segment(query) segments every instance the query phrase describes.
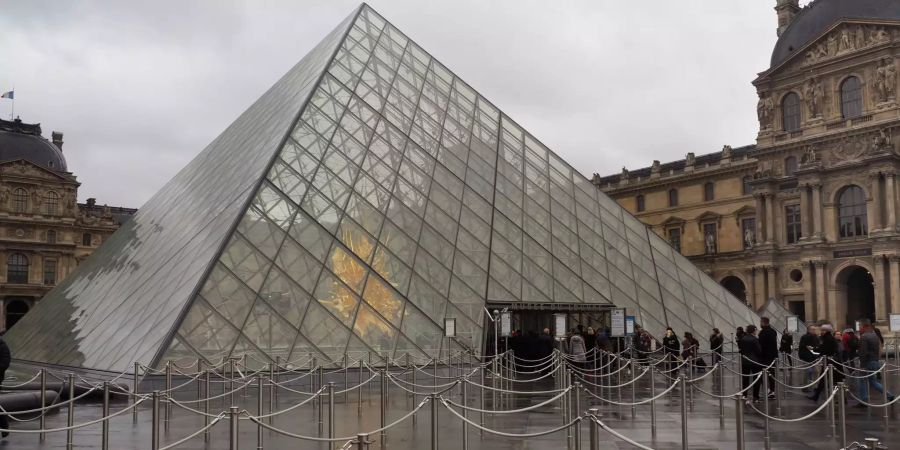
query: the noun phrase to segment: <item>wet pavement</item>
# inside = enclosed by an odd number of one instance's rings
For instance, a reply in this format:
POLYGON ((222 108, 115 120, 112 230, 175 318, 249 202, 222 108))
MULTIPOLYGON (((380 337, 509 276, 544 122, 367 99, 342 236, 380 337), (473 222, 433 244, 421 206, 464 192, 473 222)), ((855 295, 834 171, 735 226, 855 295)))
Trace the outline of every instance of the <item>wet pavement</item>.
MULTIPOLYGON (((656 402, 657 432, 653 437, 649 404, 634 407, 605 405, 586 392, 580 393, 578 401, 582 410, 598 407, 604 423, 621 434, 654 449, 674 449, 682 447, 681 392, 677 389, 656 402)), ((735 392, 740 381, 729 371, 721 387, 716 376, 710 376, 701 381, 686 403, 689 445, 693 449, 736 449, 735 400, 724 399, 724 420, 720 422, 719 401, 701 392, 735 392)), ((355 436, 358 430, 374 430, 381 426, 380 380, 376 379, 360 391, 335 395, 335 436, 355 436)), ((840 443, 824 411, 809 419, 796 423, 770 423, 770 444, 773 449, 839 449, 840 443)), ((890 447, 900 442, 900 419, 894 410, 886 422, 882 409, 859 409, 851 399, 846 409, 848 442, 861 441, 867 437, 876 437, 890 447)), ((527 412, 501 415, 484 415, 484 427, 511 434, 537 433, 562 426, 565 419, 561 403, 557 401, 527 412)), ((369 448, 432 449, 432 404, 426 403, 415 416, 388 429, 383 448, 379 434, 368 436, 372 442, 369 448)), ((152 426, 151 401, 140 405, 136 424, 130 411, 110 420, 110 449, 151 449, 152 426)), ((523 438, 491 435, 468 426, 468 448, 473 450, 552 449, 566 448, 567 432, 563 431, 544 436, 523 438)), ((320 436, 318 401, 313 401, 275 417, 270 426, 298 435, 320 436)), ((167 427, 160 414, 160 446, 170 445, 204 427, 203 416, 173 405, 167 427)), ((48 434, 43 443, 36 434, 15 433, 0 442, 0 449, 48 449, 67 448, 65 431, 48 434)), ((438 449, 463 449, 463 421, 438 404, 438 449)), ((485 390, 484 403, 487 410, 518 409, 539 404, 554 396, 549 394, 507 394, 501 397, 485 390)), ((423 401, 424 396, 415 396, 390 383, 386 405, 387 423, 397 420, 423 401)), ((339 448, 346 442, 329 445, 282 435, 265 429, 262 434, 264 449, 316 449, 339 448)), ((207 442, 200 436, 179 445, 179 449, 229 449, 229 422, 227 416, 212 428, 207 442)), ((818 406, 801 392, 788 390, 780 404, 783 419, 806 416, 818 406)), ((764 422, 759 414, 745 408, 745 440, 747 450, 764 448, 764 422)), ((101 425, 97 424, 76 430, 73 437, 74 449, 101 448, 101 425)), ((238 424, 239 449, 257 449, 258 426, 243 415, 238 424)), ((75 405, 74 422, 80 424, 101 418, 101 403, 95 399, 75 405)), ((258 401, 256 386, 254 382, 244 394, 235 394, 233 404, 248 414, 256 414, 258 401)), ((554 390, 553 378, 538 381, 510 383, 514 391, 554 390)), ((275 410, 284 410, 308 397, 280 388, 275 410)), ((592 394, 618 401, 631 402, 631 387, 619 391, 591 388, 592 394)), ((601 429, 599 449, 635 448, 601 429)), ((310 391, 309 377, 289 383, 297 374, 283 374, 279 380, 292 390, 310 391)), ((64 408, 47 416, 47 428, 65 427, 68 412, 64 408)), ((175 397, 186 402, 197 400, 197 382, 188 382, 175 397)), ((232 405, 230 395, 209 401, 209 411, 215 415, 232 405)), ((634 393, 637 400, 650 398, 649 376, 636 382, 634 393)), ((470 384, 466 404, 473 407, 481 406, 481 390, 470 384)), ((19 430, 37 430, 37 421, 14 422, 12 428, 19 430)), ((581 423, 582 449, 589 449, 589 424, 581 423)), ((339 372, 325 378, 341 389, 346 376, 339 372)), ((454 402, 461 403, 460 387, 455 387, 443 395, 454 402)), ((230 382, 212 382, 212 396, 219 396, 230 382)), ((323 436, 328 430, 327 399, 321 411, 323 436)), ((662 392, 670 382, 657 374, 655 392, 662 392)), ((456 368, 443 368, 438 372, 441 377, 456 376, 460 371, 456 368)), ((787 377, 788 384, 800 385, 801 375, 798 371, 787 377)), ((110 406, 113 413, 129 406, 119 399, 110 406)), ((352 370, 345 379, 351 386, 357 383, 358 373, 352 370)), ((417 374, 417 383, 433 386, 427 375, 417 374)), ((264 411, 269 412, 270 393, 263 389, 264 411)), ((900 387, 900 379, 892 375, 888 381, 891 386, 900 387)), ((479 413, 469 412, 469 418, 478 424, 479 413)), ((202 409, 203 403, 185 403, 189 407, 202 409)), ((398 379, 412 381, 409 374, 400 374, 398 379)), ((772 399, 770 406, 774 415, 777 403, 772 399)), ((605 383, 618 384, 617 377, 605 383)), ((623 382, 631 377, 623 372, 623 382)), ((186 381, 175 379, 174 386, 186 381)), ((420 386, 421 393, 430 390, 420 386)))

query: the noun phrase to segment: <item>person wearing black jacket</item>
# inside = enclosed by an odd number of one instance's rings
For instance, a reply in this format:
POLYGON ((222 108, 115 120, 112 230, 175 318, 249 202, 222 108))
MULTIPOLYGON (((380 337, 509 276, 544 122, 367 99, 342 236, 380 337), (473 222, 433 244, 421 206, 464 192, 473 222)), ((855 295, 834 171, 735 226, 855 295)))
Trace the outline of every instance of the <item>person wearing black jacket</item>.
MULTIPOLYGON (((833 327, 829 324, 825 324, 821 326, 821 338, 819 346, 815 348, 815 352, 828 359, 828 365, 832 367, 832 378, 835 385, 844 380, 844 376, 839 367, 837 367, 835 359, 838 352, 838 343, 833 334, 833 327)), ((813 394, 808 398, 817 402, 821 394, 825 388, 825 380, 824 376, 819 382, 813 394)))
POLYGON ((724 337, 718 328, 714 328, 712 334, 709 339, 710 344, 710 348, 712 352, 712 365, 716 364, 722 360, 723 349, 724 345, 724 337))
POLYGON ((789 368, 792 368, 792 361, 791 356, 793 349, 793 336, 791 332, 789 332, 788 328, 785 328, 782 334, 780 343, 779 350, 784 356, 785 362, 789 368))
POLYGON ((665 336, 662 341, 663 347, 665 351, 667 362, 667 372, 671 372, 675 370, 679 356, 681 346, 677 336, 671 327, 667 327, 665 336))
MULTIPOLYGON (((0 336, 0 386, 3 383, 6 370, 10 367, 11 361, 11 352, 4 339, 0 336)), ((0 418, 0 429, 9 430, 9 425, 8 416, 2 415, 0 418)), ((2 431, 2 437, 4 438, 9 435, 9 431, 2 431)))
MULTIPOLYGON (((759 338, 761 349, 761 359, 760 363, 765 367, 770 366, 778 357, 778 339, 777 332, 772 328, 768 317, 761 317, 761 330, 759 333, 759 338)), ((774 398, 775 392, 775 386, 774 367, 767 369, 768 385, 768 394, 770 398, 774 398)))
POLYGON ((744 397, 746 400, 748 389, 752 382, 753 388, 753 401, 757 403, 760 399, 760 389, 761 383, 757 382, 756 378, 762 367, 760 364, 762 356, 762 351, 759 340, 756 336, 756 325, 748 325, 738 344, 741 356, 742 387, 744 390, 744 397))
MULTIPOLYGON (((811 363, 819 357, 813 354, 812 350, 819 346, 819 337, 814 332, 815 328, 812 326, 807 327, 807 333, 802 336, 799 343, 798 355, 800 359, 806 363, 811 363)), ((811 382, 816 369, 816 365, 809 365, 805 382, 806 385, 811 382)), ((808 392, 809 388, 804 388, 803 391, 808 392)))

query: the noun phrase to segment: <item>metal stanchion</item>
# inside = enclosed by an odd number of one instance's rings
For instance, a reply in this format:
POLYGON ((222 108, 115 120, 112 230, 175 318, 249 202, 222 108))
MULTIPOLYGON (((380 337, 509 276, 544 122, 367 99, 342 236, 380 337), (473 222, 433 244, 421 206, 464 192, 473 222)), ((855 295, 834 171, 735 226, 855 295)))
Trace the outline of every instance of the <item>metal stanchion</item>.
POLYGON ((844 382, 840 382, 838 385, 839 392, 837 398, 838 408, 840 419, 840 436, 841 448, 847 448, 846 414, 845 396, 846 392, 846 386, 844 382))
POLYGON ((230 398, 230 405, 235 405, 234 398, 234 368, 235 370, 234 362, 235 362, 233 358, 229 358, 229 370, 228 370, 230 398))
POLYGON ((718 399, 719 403, 719 413, 720 429, 724 429, 725 425, 725 419, 724 394, 724 382, 725 362, 720 360, 717 367, 718 373, 715 375, 718 377, 719 381, 718 399))
POLYGON ((104 419, 102 423, 102 427, 101 450, 108 450, 109 446, 109 415, 110 409, 109 400, 110 402, 109 393, 109 381, 103 381, 103 394, 102 415, 104 419))
POLYGON ((236 406, 231 406, 229 409, 229 450, 238 450, 239 442, 239 408, 236 406))
MULTIPOLYGON (((693 413, 694 411, 694 390, 693 383, 689 381, 683 388, 688 389, 690 412, 693 413)), ((693 380, 695 377, 695 368, 694 361, 693 357, 688 363, 689 380, 693 380)))
POLYGON ((778 375, 780 367, 780 359, 775 359, 774 374, 772 378, 776 385, 772 387, 775 394, 775 399, 776 417, 781 417, 782 412, 781 405, 782 405, 781 398, 781 394, 782 390, 780 384, 778 381, 778 375))
POLYGON ((346 352, 343 356, 343 361, 342 366, 344 374, 344 383, 342 389, 346 392, 344 392, 342 396, 345 404, 349 394, 346 390, 349 386, 349 358, 346 352))
POLYGON ((653 438, 655 438, 657 434, 657 415, 655 395, 656 391, 655 384, 655 374, 654 376, 656 370, 655 366, 651 366, 650 373, 650 393, 651 399, 650 403, 651 421, 651 433, 653 438))
MULTIPOLYGON (((138 400, 139 381, 140 363, 138 362, 134 362, 133 384, 132 393, 133 404, 136 404, 138 400)), ((133 417, 133 423, 137 424, 138 414, 138 408, 134 406, 132 415, 133 417)), ((41 419, 43 424, 43 415, 41 419)), ((43 434, 41 434, 43 440, 43 434)), ((41 428, 44 429, 43 425, 41 428)))
POLYGON ((368 450, 369 446, 368 445, 367 436, 364 434, 357 434, 356 445, 356 450, 368 450))
POLYGON ((202 383, 201 378, 202 378, 201 374, 203 373, 203 360, 198 358, 197 363, 197 371, 196 386, 197 400, 201 400, 201 387, 202 383))
POLYGON ((278 373, 282 370, 281 357, 276 355, 276 360, 274 369, 271 372, 271 376, 270 381, 272 385, 272 389, 274 390, 274 394, 270 396, 272 396, 274 400, 271 404, 270 410, 274 410, 277 404, 278 391, 275 386, 275 383, 279 382, 277 373, 278 373))
POLYGON ((741 394, 736 394, 734 397, 736 410, 735 414, 736 432, 736 450, 745 450, 744 441, 743 399, 741 394))
MULTIPOLYGON (((209 403, 210 391, 210 375, 213 369, 207 369, 204 374, 204 391, 203 410, 205 414, 203 415, 204 421, 204 427, 209 426, 209 415, 210 407, 209 403)), ((209 442, 209 430, 204 431, 204 442, 209 442)))
MULTIPOLYGON (((825 369, 826 371, 826 387, 825 391, 829 393, 833 392, 834 385, 833 382, 833 375, 832 366, 826 365, 825 369)), ((832 428, 832 436, 834 436, 836 432, 836 425, 834 409, 834 404, 832 403, 826 407, 827 416, 832 428)), ((824 364, 827 364, 828 357, 823 357, 824 364)))
POLYGON ((689 386, 684 376, 685 375, 679 375, 678 381, 680 385, 681 403, 681 420, 682 446, 683 450, 688 450, 688 437, 687 414, 688 404, 687 391, 689 390, 689 386))
MULTIPOLYGON (((888 394, 889 390, 888 385, 889 372, 885 370, 882 377, 883 382, 882 383, 882 396, 883 404, 887 405, 888 401, 888 394)), ((886 432, 889 428, 889 422, 890 406, 886 406, 882 408, 883 412, 884 424, 886 432)), ((882 367, 886 369, 883 365, 882 367)))
POLYGON ((633 365, 632 375, 631 390, 631 400, 630 398, 631 405, 630 410, 631 408, 631 417, 633 421, 636 417, 636 408, 635 404, 636 394, 635 389, 636 391, 636 380, 637 374, 640 365, 636 370, 633 365))
MULTIPOLYGON (((387 387, 388 389, 387 380, 387 375, 385 370, 381 368, 380 373, 380 428, 384 428, 386 426, 387 414, 387 387)), ((386 431, 382 429, 383 430, 379 433, 381 446, 383 448, 385 447, 386 431)))
MULTIPOLYGON (((479 370, 479 374, 480 378, 479 380, 480 388, 479 386, 480 405, 479 407, 482 411, 485 410, 485 383, 485 370, 483 367, 479 370)), ((484 412, 479 412, 479 424, 482 428, 484 425, 484 412)), ((484 433, 483 430, 479 430, 479 435, 483 437, 484 433)))
POLYGON ((766 450, 771 449, 770 428, 770 421, 768 417, 769 413, 769 404, 768 391, 769 387, 768 374, 768 367, 764 367, 762 372, 761 372, 763 396, 764 424, 764 446, 766 450))
MULTIPOLYGON (((317 403, 319 422, 319 436, 322 436, 324 432, 324 411, 325 407, 324 398, 322 395, 319 395, 316 402, 317 403)), ((317 391, 323 387, 325 382, 324 370, 324 366, 320 365, 317 374, 317 391)))
POLYGON ((468 416, 466 406, 467 408, 467 400, 468 396, 467 385, 467 379, 460 377, 459 382, 461 385, 462 394, 461 396, 462 414, 464 419, 462 424, 463 428, 463 450, 468 450, 468 424, 467 420, 468 416))
POLYGON ((331 439, 335 437, 335 431, 336 427, 335 418, 335 389, 334 382, 329 382, 328 385, 328 429, 328 438, 331 439))
MULTIPOLYGON (((262 377, 258 377, 257 380, 258 397, 257 404, 257 415, 260 416, 264 415, 264 398, 263 393, 264 383, 262 377)), ((260 418, 257 424, 257 450, 261 450, 264 448, 264 444, 262 420, 265 420, 260 418)))
POLYGON ((73 446, 74 429, 70 427, 74 426, 75 390, 74 374, 69 374, 67 379, 68 381, 68 398, 69 402, 67 410, 67 426, 70 428, 67 430, 66 445, 67 450, 71 450, 73 446))
MULTIPOLYGON (((575 412, 579 417, 581 414, 581 409, 580 392, 582 386, 580 382, 574 382, 574 402, 575 412)), ((581 426, 580 422, 575 425, 574 446, 575 450, 581 450, 581 426)))
POLYGON ((363 385, 362 387, 363 377, 362 373, 364 364, 362 358, 360 358, 358 363, 359 367, 358 376, 358 386, 356 390, 357 392, 357 404, 358 416, 361 416, 362 406, 362 395, 363 385))
MULTIPOLYGON (((276 366, 269 363, 269 378, 268 382, 269 388, 269 411, 275 411, 276 407, 276 398, 277 386, 275 383, 275 368, 276 366)), ((274 422, 274 416, 269 418, 270 424, 274 422)), ((260 396, 262 396, 262 391, 260 391, 260 396)))
MULTIPOLYGON (((571 391, 569 391, 562 396, 563 414, 562 420, 563 424, 569 423, 571 416, 571 403, 570 401, 571 391)), ((567 449, 571 450, 573 437, 571 427, 566 427, 566 445, 567 449)), ((565 372, 564 384, 564 388, 571 386, 571 375, 572 377, 571 369, 567 368, 565 372)))
POLYGON ((438 441, 439 437, 438 432, 438 396, 436 393, 430 395, 431 407, 431 450, 438 450, 439 446, 438 441))
POLYGON ((599 435, 599 426, 595 420, 600 416, 599 408, 590 408, 589 411, 589 415, 591 420, 589 422, 589 436, 590 450, 600 450, 599 435))
MULTIPOLYGON (((46 395, 47 391, 46 380, 46 369, 40 369, 41 403, 41 407, 42 411, 39 420, 39 427, 41 430, 45 429, 46 419, 46 411, 42 410, 46 407, 46 395)), ((45 437, 45 433, 41 432, 39 435, 39 441, 44 443, 45 437)), ((135 409, 135 419, 136 417, 136 407, 135 409)))
POLYGON ((159 391, 155 389, 152 394, 152 416, 151 423, 152 421, 151 430, 151 450, 159 450, 159 410, 160 404, 159 391))
POLYGON ((164 412, 164 428, 167 433, 169 429, 169 421, 171 413, 171 403, 168 399, 173 396, 172 387, 172 382, 171 361, 167 361, 165 365, 165 386, 166 398, 164 412))

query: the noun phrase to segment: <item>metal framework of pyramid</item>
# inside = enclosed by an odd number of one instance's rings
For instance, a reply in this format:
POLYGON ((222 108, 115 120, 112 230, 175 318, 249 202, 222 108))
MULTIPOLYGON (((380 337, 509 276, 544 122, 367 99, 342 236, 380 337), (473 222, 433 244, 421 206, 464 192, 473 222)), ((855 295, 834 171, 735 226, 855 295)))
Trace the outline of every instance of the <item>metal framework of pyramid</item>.
POLYGON ((128 370, 134 360, 150 365, 181 358, 216 360, 247 353, 252 361, 292 360, 308 354, 333 362, 357 351, 422 358, 446 352, 442 331, 443 318, 455 318, 458 337, 453 344, 480 350, 487 302, 596 303, 622 306, 655 336, 668 326, 704 337, 713 326, 724 330, 758 321, 758 316, 595 187, 589 181, 368 6, 362 5, 234 122, 94 254, 7 333, 16 359, 116 372, 128 370))

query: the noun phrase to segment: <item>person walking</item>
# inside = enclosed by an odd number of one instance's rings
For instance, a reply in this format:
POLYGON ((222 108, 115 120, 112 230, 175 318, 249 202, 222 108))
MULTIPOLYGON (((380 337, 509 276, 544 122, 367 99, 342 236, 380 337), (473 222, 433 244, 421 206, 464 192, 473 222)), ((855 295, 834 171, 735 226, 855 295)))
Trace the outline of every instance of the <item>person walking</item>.
MULTIPOLYGON (((859 340, 859 345, 858 354, 860 367, 864 372, 860 375, 871 375, 860 381, 859 388, 859 397, 862 402, 869 402, 869 386, 884 395, 884 387, 872 372, 879 370, 883 366, 880 357, 882 348, 880 339, 874 330, 869 319, 862 319, 860 322, 860 331, 862 334, 859 340)), ((893 393, 887 392, 888 402, 893 401, 894 397, 893 393)), ((855 406, 862 408, 866 407, 865 403, 860 403, 855 406)))
MULTIPOLYGON (((813 351, 819 344, 819 339, 815 332, 815 327, 811 325, 807 327, 807 333, 802 336, 799 343, 798 355, 800 360, 809 365, 806 371, 806 377, 805 384, 809 384, 813 379, 817 364, 811 364, 818 359, 818 355, 814 354, 813 351)), ((809 388, 803 388, 803 392, 809 392, 809 388)))
MULTIPOLYGON (((830 324, 824 324, 820 327, 821 331, 821 337, 819 345, 815 348, 815 352, 823 357, 827 358, 827 363, 832 369, 832 379, 835 386, 844 380, 844 375, 836 360, 838 352, 838 343, 833 334, 833 326, 830 324)), ((826 381, 824 376, 819 382, 813 394, 807 398, 817 402, 825 388, 826 381)))
MULTIPOLYGON (((1 386, 5 378, 5 372, 10 367, 11 361, 11 351, 4 339, 0 335, 0 384, 1 386)), ((9 420, 7 415, 2 415, 0 418, 0 429, 5 430, 9 430, 9 420)), ((10 431, 2 431, 0 435, 4 438, 8 437, 10 431)))
POLYGON ((741 357, 742 387, 744 391, 743 398, 747 399, 749 389, 752 383, 753 399, 757 403, 760 399, 760 384, 757 378, 757 374, 760 373, 762 367, 760 363, 762 356, 762 350, 759 340, 756 335, 756 325, 748 325, 738 344, 741 357))
POLYGON ((777 332, 772 328, 768 317, 762 317, 760 322, 761 324, 761 329, 759 333, 759 338, 761 349, 761 358, 760 362, 767 372, 768 384, 768 390, 767 395, 771 398, 775 398, 775 368, 770 366, 777 360, 779 354, 778 349, 778 341, 777 332))
POLYGON ((671 327, 667 327, 665 336, 662 342, 667 363, 666 366, 666 371, 671 374, 676 368, 681 347, 676 334, 671 327))
POLYGON ((793 334, 789 332, 788 328, 785 328, 782 334, 779 347, 779 350, 782 355, 786 365, 790 368, 793 368, 792 359, 791 357, 793 349, 793 340, 794 342, 793 334))
POLYGON ((724 337, 718 328, 713 328, 712 334, 709 339, 712 358, 711 364, 713 365, 717 364, 721 361, 723 357, 724 337))

